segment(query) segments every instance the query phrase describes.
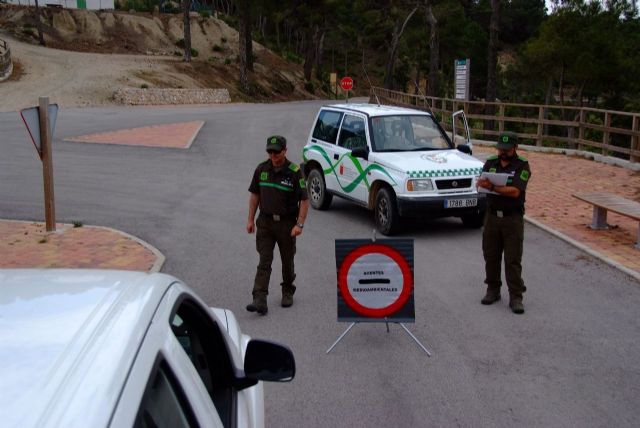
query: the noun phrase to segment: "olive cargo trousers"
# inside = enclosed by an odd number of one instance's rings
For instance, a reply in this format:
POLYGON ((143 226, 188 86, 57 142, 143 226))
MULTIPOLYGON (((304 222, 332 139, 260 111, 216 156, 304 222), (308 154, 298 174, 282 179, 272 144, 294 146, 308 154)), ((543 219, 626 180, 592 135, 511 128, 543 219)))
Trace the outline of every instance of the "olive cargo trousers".
POLYGON ((486 280, 488 291, 499 291, 502 284, 501 277, 501 260, 504 253, 505 277, 511 298, 521 299, 526 288, 522 279, 522 270, 521 261, 523 252, 524 220, 522 215, 514 215, 499 217, 488 210, 485 216, 482 245, 485 262, 486 280))
POLYGON ((254 282, 253 292, 252 292, 254 299, 265 299, 268 291, 275 245, 277 243, 280 254, 282 266, 282 293, 293 295, 296 288, 293 283, 296 277, 294 267, 294 258, 296 251, 296 238, 291 236, 291 231, 296 222, 295 218, 287 219, 283 219, 276 221, 272 218, 259 215, 256 224, 257 228, 256 237, 256 248, 259 255, 259 262, 254 282))

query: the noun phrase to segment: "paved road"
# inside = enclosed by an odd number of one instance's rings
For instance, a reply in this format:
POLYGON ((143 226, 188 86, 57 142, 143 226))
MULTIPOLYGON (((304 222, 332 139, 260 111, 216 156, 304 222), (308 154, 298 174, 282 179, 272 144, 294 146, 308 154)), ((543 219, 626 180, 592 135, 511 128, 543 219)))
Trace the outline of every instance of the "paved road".
MULTIPOLYGON (((640 404, 639 282, 534 227, 527 224, 524 263, 526 315, 517 317, 508 310, 506 300, 489 308, 481 305, 483 269, 479 230, 465 230, 457 220, 442 220, 417 224, 402 236, 415 238, 416 323, 407 326, 434 354, 428 359, 399 326, 392 325, 389 334, 381 324, 358 324, 328 356, 325 351, 348 325, 336 322, 334 238, 370 238, 373 225, 371 213, 338 200, 329 212, 312 212, 298 246, 298 291, 294 307, 285 310, 278 306, 279 292, 275 286, 268 316, 259 318, 243 310, 248 301, 257 258, 253 237, 245 233, 248 181, 255 165, 264 158, 263 139, 273 133, 283 134, 291 141, 290 156, 296 162, 319 101, 281 104, 177 108, 107 108, 62 110, 59 115, 54 150, 57 220, 114 227, 137 236, 158 247, 168 257, 163 271, 180 277, 197 290, 210 304, 234 309, 246 333, 287 343, 296 353, 298 372, 293 384, 266 385, 267 425, 273 427, 510 426, 637 426, 640 404), (189 150, 66 143, 60 139, 88 133, 189 120, 206 120, 205 125, 189 150)), ((38 159, 15 113, 1 113, 2 149, 0 156, 0 218, 43 219, 41 173, 38 159)), ((277 264, 272 285, 280 279, 277 264)))

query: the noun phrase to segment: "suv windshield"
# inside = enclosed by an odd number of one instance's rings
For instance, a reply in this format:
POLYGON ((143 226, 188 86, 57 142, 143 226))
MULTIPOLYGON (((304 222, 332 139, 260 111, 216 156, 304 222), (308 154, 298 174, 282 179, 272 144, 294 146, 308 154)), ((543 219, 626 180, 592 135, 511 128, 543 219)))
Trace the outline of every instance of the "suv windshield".
POLYGON ((449 140, 430 116, 422 115, 395 115, 391 116, 380 116, 371 118, 371 134, 374 151, 379 152, 408 151, 437 150, 453 148, 449 140))

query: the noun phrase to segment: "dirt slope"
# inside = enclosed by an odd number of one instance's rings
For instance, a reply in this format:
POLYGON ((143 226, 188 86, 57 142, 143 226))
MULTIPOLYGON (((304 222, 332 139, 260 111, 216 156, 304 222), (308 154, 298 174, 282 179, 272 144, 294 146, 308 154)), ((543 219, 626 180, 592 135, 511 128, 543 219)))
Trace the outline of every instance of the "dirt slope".
POLYGON ((33 9, 0 4, 0 37, 9 43, 17 71, 14 77, 0 84, 0 111, 9 111, 32 105, 39 96, 49 96, 51 101, 67 106, 103 105, 113 103, 112 97, 115 90, 122 87, 201 88, 228 88, 233 101, 273 101, 312 98, 316 96, 305 91, 301 67, 288 62, 254 42, 255 72, 251 75, 252 89, 250 96, 238 91, 237 32, 222 21, 215 18, 191 17, 192 45, 199 53, 189 65, 182 61, 179 43, 183 36, 182 17, 177 15, 134 14, 104 11, 100 12, 43 8, 46 49, 37 45, 33 9))

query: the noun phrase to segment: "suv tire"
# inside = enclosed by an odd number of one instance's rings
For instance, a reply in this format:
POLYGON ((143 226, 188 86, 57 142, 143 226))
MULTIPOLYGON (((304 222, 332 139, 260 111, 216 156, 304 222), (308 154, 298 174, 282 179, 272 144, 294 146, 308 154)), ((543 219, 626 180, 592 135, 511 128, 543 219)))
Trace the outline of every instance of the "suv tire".
POLYGON ((391 189, 383 188, 378 191, 376 197, 374 211, 376 225, 378 230, 385 235, 392 235, 398 228, 400 217, 397 208, 395 194, 391 189))
POLYGON ((307 188, 310 205, 315 209, 320 210, 324 210, 328 209, 332 201, 333 195, 327 191, 327 190, 323 174, 318 168, 313 168, 309 174, 307 182, 308 182, 308 188, 307 188))

